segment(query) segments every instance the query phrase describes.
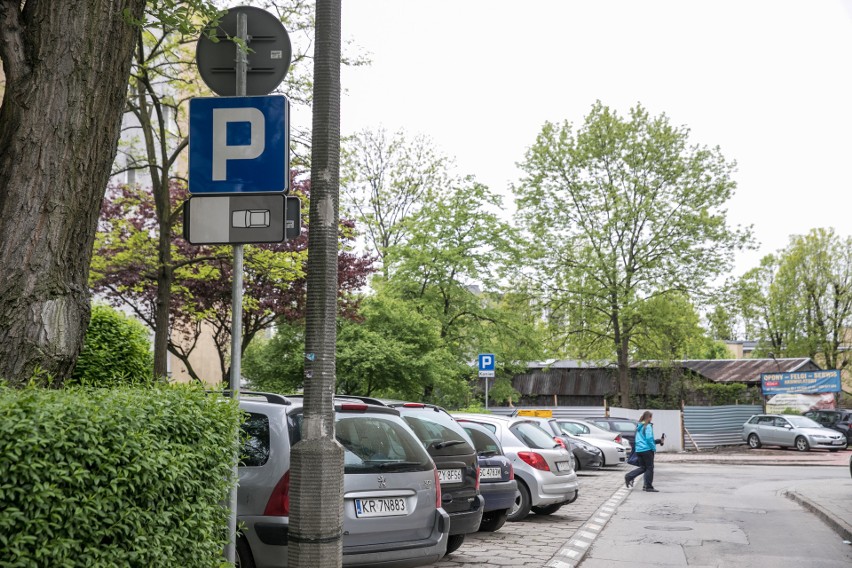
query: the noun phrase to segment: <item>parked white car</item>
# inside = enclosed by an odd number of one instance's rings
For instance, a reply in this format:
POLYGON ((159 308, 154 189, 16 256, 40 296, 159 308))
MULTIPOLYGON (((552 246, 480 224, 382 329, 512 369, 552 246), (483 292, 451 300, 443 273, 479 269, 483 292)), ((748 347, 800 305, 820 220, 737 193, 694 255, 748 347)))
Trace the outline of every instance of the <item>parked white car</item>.
POLYGON ((552 427, 556 427, 568 436, 582 441, 597 448, 601 451, 603 461, 602 466, 614 466, 625 463, 631 451, 629 444, 626 446, 614 440, 611 432, 605 431, 609 435, 605 437, 596 437, 581 424, 576 424, 583 421, 556 418, 548 420, 552 427))
POLYGON ((612 441, 622 446, 628 454, 632 452, 632 445, 626 438, 619 433, 604 429, 586 420, 570 418, 557 418, 556 420, 565 428, 567 428, 575 435, 585 438, 593 438, 612 441))

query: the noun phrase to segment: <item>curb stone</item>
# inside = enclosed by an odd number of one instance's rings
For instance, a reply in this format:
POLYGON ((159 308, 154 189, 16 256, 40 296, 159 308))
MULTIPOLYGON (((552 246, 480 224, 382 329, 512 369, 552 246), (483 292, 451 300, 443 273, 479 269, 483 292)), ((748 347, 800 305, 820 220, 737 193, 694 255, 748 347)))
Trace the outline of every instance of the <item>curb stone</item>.
POLYGON ((622 485, 613 495, 598 508, 595 512, 552 557, 544 566, 548 568, 574 568, 580 564, 595 540, 611 518, 619 506, 626 498, 631 491, 622 485))
POLYGON ((813 501, 794 491, 784 491, 783 495, 787 498, 799 504, 804 508, 811 512, 826 524, 830 528, 847 541, 852 541, 852 527, 847 523, 813 501))

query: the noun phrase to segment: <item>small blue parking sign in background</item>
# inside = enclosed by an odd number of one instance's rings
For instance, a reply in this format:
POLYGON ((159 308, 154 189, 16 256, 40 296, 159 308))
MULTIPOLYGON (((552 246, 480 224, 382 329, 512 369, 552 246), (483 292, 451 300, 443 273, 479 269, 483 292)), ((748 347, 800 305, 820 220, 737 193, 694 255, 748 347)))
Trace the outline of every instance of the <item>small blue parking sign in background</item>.
POLYGON ((289 174, 289 104, 285 96, 265 96, 261 97, 228 97, 196 98, 190 100, 189 173, 189 191, 193 194, 215 193, 220 194, 254 192, 282 192, 288 190, 289 174))
POLYGON ((479 371, 495 371, 495 358, 493 354, 479 354, 479 371))

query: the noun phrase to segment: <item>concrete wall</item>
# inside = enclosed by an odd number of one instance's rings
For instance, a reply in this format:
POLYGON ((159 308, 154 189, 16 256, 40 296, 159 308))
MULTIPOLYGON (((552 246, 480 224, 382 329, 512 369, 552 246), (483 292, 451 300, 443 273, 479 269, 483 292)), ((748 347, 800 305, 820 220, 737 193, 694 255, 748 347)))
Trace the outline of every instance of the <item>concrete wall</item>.
MULTIPOLYGON (((659 439, 664 432, 666 435, 665 445, 656 447, 658 452, 683 452, 683 435, 681 417, 681 412, 678 410, 651 410, 653 417, 652 421, 655 437, 659 439)), ((645 409, 640 410, 614 407, 610 407, 609 417, 616 417, 627 418, 638 420, 645 409)))

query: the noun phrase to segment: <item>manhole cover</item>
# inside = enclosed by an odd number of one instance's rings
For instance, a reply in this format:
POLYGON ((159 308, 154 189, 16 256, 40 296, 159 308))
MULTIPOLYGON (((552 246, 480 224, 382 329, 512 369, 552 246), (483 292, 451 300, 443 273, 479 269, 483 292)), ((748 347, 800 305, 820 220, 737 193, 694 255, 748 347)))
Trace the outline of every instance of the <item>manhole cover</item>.
POLYGON ((648 526, 644 528, 649 530, 664 531, 689 531, 694 530, 689 527, 677 526, 648 526))

